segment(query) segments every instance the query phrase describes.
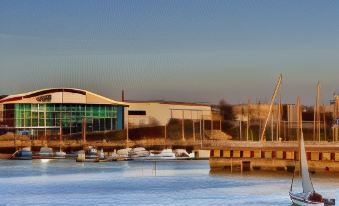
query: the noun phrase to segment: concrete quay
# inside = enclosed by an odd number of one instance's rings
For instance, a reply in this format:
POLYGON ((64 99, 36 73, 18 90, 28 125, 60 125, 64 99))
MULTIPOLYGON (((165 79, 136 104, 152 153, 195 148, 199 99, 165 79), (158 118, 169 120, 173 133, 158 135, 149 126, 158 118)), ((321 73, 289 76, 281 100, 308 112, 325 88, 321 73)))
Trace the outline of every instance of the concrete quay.
MULTIPOLYGON (((280 170, 290 171, 299 170, 299 161, 298 142, 254 142, 232 141, 228 141, 226 142, 215 142, 211 143, 210 158, 209 162, 211 170, 249 171, 254 170, 271 170, 275 171, 280 170)), ((308 162, 310 171, 313 172, 339 172, 339 142, 305 142, 308 162)))

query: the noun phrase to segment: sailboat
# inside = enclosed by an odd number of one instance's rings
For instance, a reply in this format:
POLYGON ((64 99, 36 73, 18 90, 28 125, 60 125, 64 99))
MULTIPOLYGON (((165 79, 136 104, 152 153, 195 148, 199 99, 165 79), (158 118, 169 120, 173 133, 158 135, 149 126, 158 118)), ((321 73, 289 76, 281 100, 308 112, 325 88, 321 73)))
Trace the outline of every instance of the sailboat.
POLYGON ((322 197, 319 193, 315 192, 309 173, 307 160, 303 135, 302 128, 301 130, 301 134, 299 146, 300 162, 300 171, 301 175, 303 192, 301 193, 295 193, 292 191, 293 183, 293 178, 292 180, 291 189, 290 187, 289 195, 291 200, 294 205, 305 206, 311 205, 314 206, 328 206, 335 205, 335 199, 327 199, 322 197))

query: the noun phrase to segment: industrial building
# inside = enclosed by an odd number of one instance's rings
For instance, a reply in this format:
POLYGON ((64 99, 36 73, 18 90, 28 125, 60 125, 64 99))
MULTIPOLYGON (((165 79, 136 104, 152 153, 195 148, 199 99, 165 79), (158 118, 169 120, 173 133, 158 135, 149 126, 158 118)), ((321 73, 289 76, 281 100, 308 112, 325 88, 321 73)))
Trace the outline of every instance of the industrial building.
POLYGON ((128 117, 129 127, 132 128, 144 127, 155 126, 164 126, 168 124, 171 119, 184 119, 196 121, 205 120, 212 120, 212 111, 211 106, 206 104, 191 103, 168 101, 127 101, 129 106, 128 117))
POLYGON ((81 133, 84 128, 89 132, 120 130, 124 130, 124 123, 125 109, 128 105, 125 103, 113 100, 85 90, 69 88, 53 88, 29 92, 21 94, 9 95, 0 99, 0 124, 2 129, 7 129, 19 134, 24 134, 36 137, 57 135, 64 134, 68 134, 81 133), (85 123, 86 127, 82 127, 85 123))

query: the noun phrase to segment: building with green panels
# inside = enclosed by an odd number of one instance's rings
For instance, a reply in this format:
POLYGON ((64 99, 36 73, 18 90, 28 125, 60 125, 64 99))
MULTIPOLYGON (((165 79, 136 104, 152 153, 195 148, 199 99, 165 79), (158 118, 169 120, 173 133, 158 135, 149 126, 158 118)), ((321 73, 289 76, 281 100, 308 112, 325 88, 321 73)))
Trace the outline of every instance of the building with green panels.
POLYGON ((17 133, 27 133, 35 137, 46 136, 53 136, 63 134, 72 134, 81 133, 85 128, 87 132, 116 131, 124 129, 124 108, 128 106, 127 104, 109 99, 85 90, 60 88, 54 89, 47 89, 16 95, 10 95, 0 100, 2 111, 2 126, 13 129, 17 133))

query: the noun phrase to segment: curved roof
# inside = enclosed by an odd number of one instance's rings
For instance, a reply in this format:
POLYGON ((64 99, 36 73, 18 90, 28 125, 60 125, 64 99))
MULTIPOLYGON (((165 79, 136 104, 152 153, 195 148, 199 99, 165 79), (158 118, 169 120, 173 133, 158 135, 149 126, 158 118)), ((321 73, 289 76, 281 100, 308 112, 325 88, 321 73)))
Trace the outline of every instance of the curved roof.
MULTIPOLYGON (((65 102, 63 101, 65 100, 64 95, 66 93, 70 94, 74 94, 74 99, 73 97, 72 103, 76 103, 77 98, 81 97, 79 95, 87 97, 82 101, 83 102, 79 101, 79 103, 90 103, 95 104, 95 101, 98 101, 98 104, 103 104, 103 102, 107 103, 108 104, 113 104, 125 106, 129 105, 123 102, 117 101, 116 101, 89 91, 80 89, 72 88, 49 88, 47 89, 43 89, 24 93, 12 95, 10 95, 4 98, 0 99, 0 103, 22 102, 26 99, 25 103, 29 103, 29 99, 36 98, 45 95, 51 95, 56 93, 63 94, 61 95, 63 96, 59 97, 60 103, 68 103, 67 101, 65 102)), ((72 97, 67 96, 70 98, 72 97)))

